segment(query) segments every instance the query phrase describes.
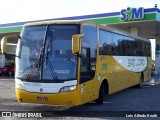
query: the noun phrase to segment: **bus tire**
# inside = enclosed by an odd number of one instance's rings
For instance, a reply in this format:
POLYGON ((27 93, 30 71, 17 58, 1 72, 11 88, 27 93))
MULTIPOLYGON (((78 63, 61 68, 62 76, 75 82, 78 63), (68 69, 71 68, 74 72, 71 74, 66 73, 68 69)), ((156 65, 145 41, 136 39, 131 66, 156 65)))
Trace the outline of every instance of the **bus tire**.
POLYGON ((139 80, 139 84, 135 86, 137 87, 135 88, 140 88, 138 89, 142 88, 143 78, 143 74, 142 72, 139 80))
POLYGON ((103 104, 104 98, 104 83, 102 83, 100 88, 99 95, 98 99, 95 100, 96 104, 103 104))

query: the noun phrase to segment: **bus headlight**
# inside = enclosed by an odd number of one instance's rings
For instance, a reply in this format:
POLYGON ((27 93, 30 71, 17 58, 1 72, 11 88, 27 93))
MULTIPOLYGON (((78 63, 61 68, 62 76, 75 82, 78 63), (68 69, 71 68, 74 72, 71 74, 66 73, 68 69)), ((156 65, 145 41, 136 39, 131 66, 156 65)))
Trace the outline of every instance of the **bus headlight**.
POLYGON ((60 91, 61 92, 66 92, 75 90, 77 86, 64 86, 66 87, 62 87, 60 91))

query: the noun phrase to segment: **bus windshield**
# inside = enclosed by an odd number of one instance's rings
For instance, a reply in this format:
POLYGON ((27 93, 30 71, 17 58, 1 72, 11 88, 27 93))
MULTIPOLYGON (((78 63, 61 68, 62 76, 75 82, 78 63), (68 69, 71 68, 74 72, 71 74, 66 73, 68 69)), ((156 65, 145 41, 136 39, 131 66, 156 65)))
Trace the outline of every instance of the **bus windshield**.
POLYGON ((40 25, 38 26, 26 26, 21 33, 20 39, 18 42, 17 51, 16 55, 19 57, 16 57, 16 72, 15 77, 24 80, 33 81, 31 80, 38 81, 58 81, 71 80, 76 79, 77 71, 77 57, 72 54, 72 35, 80 33, 79 32, 78 25, 40 25))

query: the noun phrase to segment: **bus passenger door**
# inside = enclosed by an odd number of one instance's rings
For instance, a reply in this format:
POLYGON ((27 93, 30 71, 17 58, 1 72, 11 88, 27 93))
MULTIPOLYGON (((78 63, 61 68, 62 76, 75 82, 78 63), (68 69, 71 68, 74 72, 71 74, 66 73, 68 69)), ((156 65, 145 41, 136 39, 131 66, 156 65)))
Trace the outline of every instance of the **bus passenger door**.
POLYGON ((94 80, 96 64, 97 50, 97 29, 95 25, 91 25, 83 24, 82 27, 82 32, 84 36, 82 38, 81 61, 80 76, 81 92, 83 95, 83 103, 86 103, 91 101, 97 98, 98 95, 95 93, 98 92, 95 82, 97 82, 98 81, 94 80))
POLYGON ((96 92, 97 92, 96 88, 95 84, 96 85, 94 82, 96 81, 93 80, 95 73, 95 65, 91 62, 90 61, 90 49, 88 48, 82 48, 81 59, 81 68, 80 77, 81 91, 82 89, 81 93, 83 94, 83 103, 86 103, 91 101, 96 98, 96 92))

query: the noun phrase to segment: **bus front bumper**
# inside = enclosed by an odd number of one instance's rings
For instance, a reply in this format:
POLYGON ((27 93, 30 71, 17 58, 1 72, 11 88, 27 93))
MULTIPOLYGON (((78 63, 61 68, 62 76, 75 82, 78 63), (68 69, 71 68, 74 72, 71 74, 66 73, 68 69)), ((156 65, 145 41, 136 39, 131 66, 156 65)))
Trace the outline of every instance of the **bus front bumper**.
POLYGON ((38 93, 26 92, 28 91, 17 89, 16 87, 16 95, 18 102, 30 103, 43 104, 61 105, 76 106, 82 104, 82 100, 80 92, 77 90, 72 91, 68 92, 57 93, 55 94, 38 93))

